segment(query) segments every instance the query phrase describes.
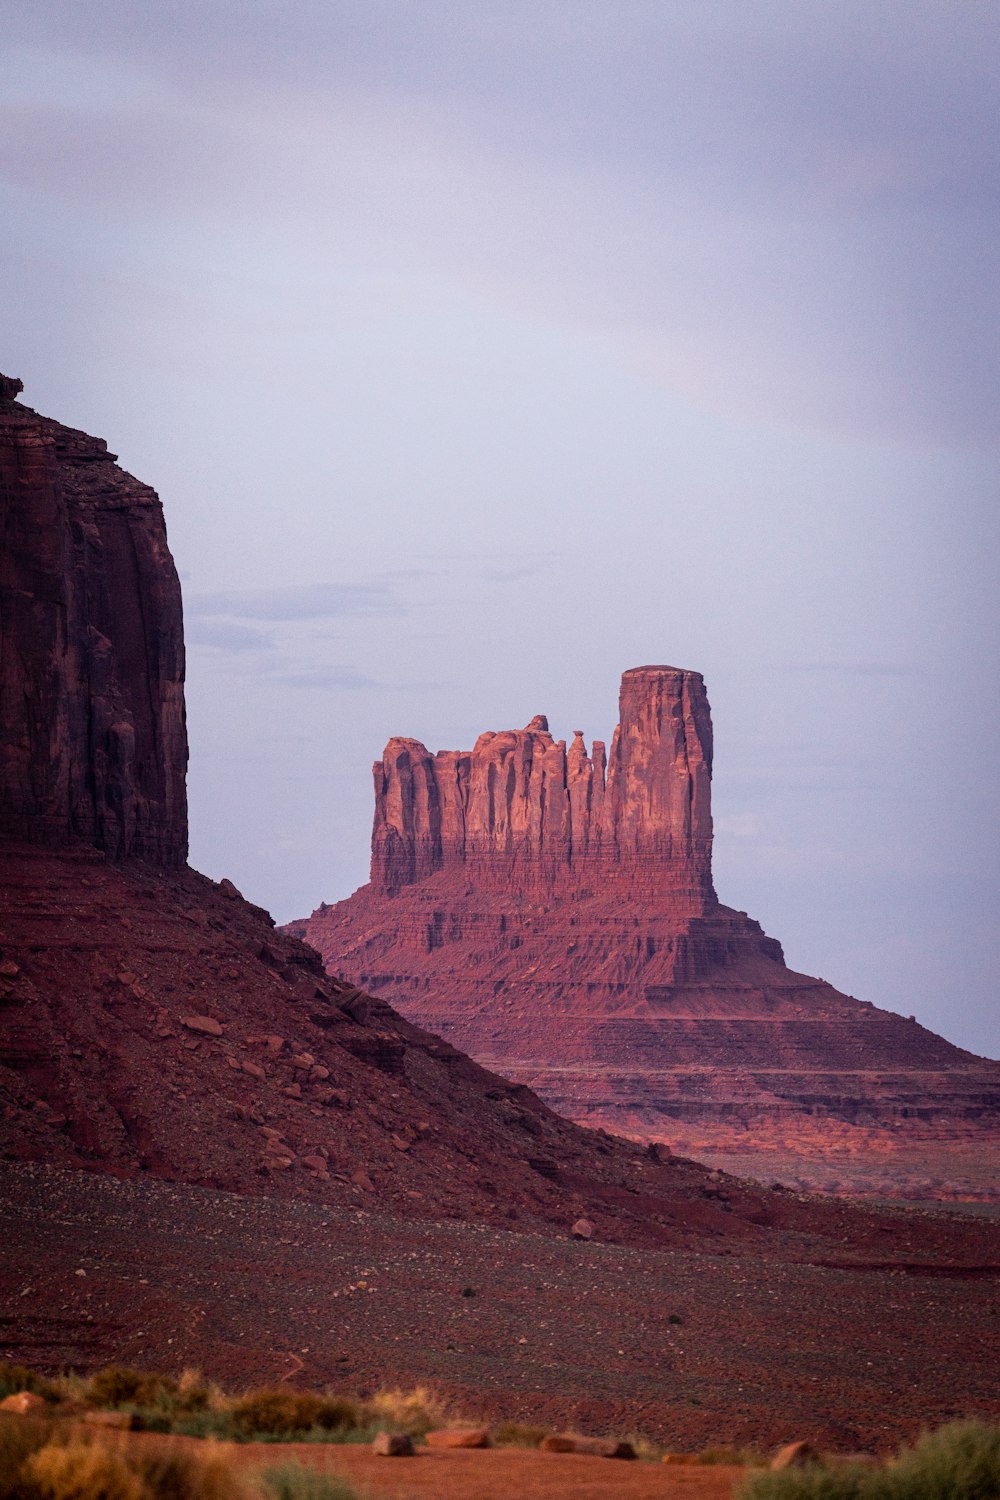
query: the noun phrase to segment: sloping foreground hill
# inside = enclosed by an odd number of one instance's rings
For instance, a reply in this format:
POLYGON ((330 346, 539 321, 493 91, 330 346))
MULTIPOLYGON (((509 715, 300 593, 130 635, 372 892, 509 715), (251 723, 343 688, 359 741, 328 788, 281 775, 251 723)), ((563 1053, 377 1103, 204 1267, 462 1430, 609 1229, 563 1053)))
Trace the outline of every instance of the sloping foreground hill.
POLYGON ((774 1226, 794 1233, 833 1232, 847 1209, 800 1204, 794 1196, 714 1177, 695 1164, 575 1126, 554 1114, 526 1089, 486 1072, 448 1044, 402 1020, 389 1006, 324 975, 317 953, 274 930, 270 918, 234 890, 190 871, 165 871, 135 862, 119 866, 85 845, 56 851, 8 841, 0 844, 0 1095, 3 1101, 2 1148, 8 1157, 79 1166, 121 1175, 162 1177, 238 1192, 368 1204, 408 1214, 569 1226, 584 1214, 602 1238, 638 1244, 758 1239, 774 1226))

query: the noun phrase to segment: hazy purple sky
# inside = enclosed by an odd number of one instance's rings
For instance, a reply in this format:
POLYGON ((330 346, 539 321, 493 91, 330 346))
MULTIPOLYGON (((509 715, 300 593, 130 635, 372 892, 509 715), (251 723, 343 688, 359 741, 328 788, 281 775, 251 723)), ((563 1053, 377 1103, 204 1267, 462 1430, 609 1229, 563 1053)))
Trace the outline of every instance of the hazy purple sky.
POLYGON ((125 466, 160 489, 187 602, 193 863, 287 918, 344 895, 367 877, 372 761, 393 732, 452 749, 546 711, 557 734, 609 735, 622 669, 662 661, 705 672, 716 723, 716 878, 723 899, 758 916, 795 966, 997 1055, 998 598, 997 414, 1000 7, 985 0, 490 0, 5 0, 0 23, 1 368, 24 379, 30 405, 107 438, 125 466))

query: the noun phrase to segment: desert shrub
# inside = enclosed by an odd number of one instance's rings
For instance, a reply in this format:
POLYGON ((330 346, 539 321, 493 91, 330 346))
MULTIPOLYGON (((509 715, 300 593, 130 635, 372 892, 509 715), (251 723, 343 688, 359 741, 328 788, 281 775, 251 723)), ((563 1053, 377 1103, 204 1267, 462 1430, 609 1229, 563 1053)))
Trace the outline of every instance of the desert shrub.
POLYGON ((268 1500, 307 1500, 358 1500, 357 1491, 346 1481, 337 1476, 322 1474, 296 1461, 290 1461, 281 1465, 268 1468, 261 1475, 268 1500))
POLYGON ((455 1419, 446 1402, 439 1394, 421 1386, 407 1392, 396 1389, 378 1391, 367 1403, 367 1417, 377 1427, 406 1432, 416 1438, 423 1438, 429 1430, 446 1425, 455 1419))
POLYGON ((79 1405, 85 1405, 89 1386, 87 1378, 70 1369, 54 1376, 51 1381, 55 1399, 79 1405))
POLYGON ((313 1430, 327 1435, 362 1425, 359 1406, 347 1397, 277 1388, 262 1388, 247 1393, 238 1399, 230 1409, 234 1429, 238 1435, 289 1436, 306 1434, 313 1430))
POLYGON ((248 1434, 237 1431, 230 1408, 222 1406, 214 1407, 188 1414, 180 1414, 173 1419, 171 1430, 176 1434, 201 1439, 211 1438, 227 1441, 244 1439, 248 1434))
POLYGON ((496 1426, 492 1433, 493 1446, 505 1447, 509 1446, 531 1448, 537 1448, 551 1429, 537 1425, 512 1421, 505 1421, 496 1426))
POLYGON ((1000 1425, 970 1420, 951 1423, 923 1435, 913 1447, 902 1450, 896 1463, 881 1473, 887 1487, 882 1492, 891 1500, 993 1500, 1000 1495, 1000 1425))
POLYGON ((8 1395, 26 1391, 42 1396, 46 1399, 53 1399, 55 1394, 52 1382, 26 1366, 0 1361, 0 1400, 8 1395))
POLYGON ((100 1407, 118 1407, 130 1404, 140 1408, 169 1404, 178 1392, 178 1384, 170 1377, 145 1373, 130 1367, 112 1365, 94 1373, 87 1384, 85 1398, 89 1405, 100 1407))
POLYGON ((739 1450, 725 1446, 708 1446, 696 1455, 696 1462, 703 1465, 741 1465, 747 1462, 746 1456, 739 1450))
POLYGON ((231 1453, 226 1448, 209 1444, 197 1453, 175 1449, 157 1452, 138 1451, 131 1461, 152 1500, 244 1500, 249 1495, 246 1477, 233 1465, 231 1453))
POLYGON ((847 1464, 834 1467, 783 1471, 754 1475, 739 1493, 744 1500, 995 1500, 1000 1494, 1000 1426, 974 1421, 953 1422, 921 1437, 913 1447, 903 1447, 896 1461, 883 1469, 847 1464))
POLYGON ((633 1432, 626 1435, 624 1440, 631 1445, 637 1459, 641 1461, 652 1462, 661 1462, 664 1451, 662 1447, 654 1444, 649 1440, 638 1433, 633 1432))
POLYGON ((21 1472, 41 1500, 150 1500, 149 1493, 141 1477, 120 1453, 101 1444, 76 1440, 64 1443, 51 1442, 31 1455, 22 1465, 21 1472))
POLYGON ((25 1464, 35 1452, 45 1447, 50 1437, 50 1430, 47 1424, 24 1417, 0 1414, 0 1500, 33 1500, 38 1491, 22 1476, 25 1464))
POLYGON ((175 1408, 178 1412, 193 1413, 202 1411, 221 1400, 222 1394, 218 1387, 204 1380, 199 1370, 186 1368, 182 1372, 177 1382, 174 1403, 175 1408))
POLYGON ((738 1500, 888 1500, 887 1491, 874 1486, 883 1478, 882 1473, 860 1465, 844 1464, 831 1468, 812 1466, 805 1468, 758 1472, 746 1479, 735 1491, 738 1500))

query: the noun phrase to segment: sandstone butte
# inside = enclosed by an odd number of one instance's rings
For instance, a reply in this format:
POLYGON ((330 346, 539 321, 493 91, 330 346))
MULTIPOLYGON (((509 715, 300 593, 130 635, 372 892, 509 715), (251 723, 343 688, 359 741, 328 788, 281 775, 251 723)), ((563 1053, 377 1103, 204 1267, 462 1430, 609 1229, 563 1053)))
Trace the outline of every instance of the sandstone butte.
MULTIPOLYGON (((276 928, 227 881, 214 882, 187 867, 181 600, 156 494, 117 467, 104 444, 22 407, 19 382, 0 378, 0 691, 4 713, 0 789, 0 1284, 5 1355, 50 1369, 120 1361, 168 1371, 189 1364, 238 1385, 283 1379, 360 1388, 431 1380, 471 1411, 609 1433, 642 1424, 683 1447, 727 1438, 776 1444, 802 1434, 845 1446, 889 1441, 960 1410, 995 1416, 995 1238, 986 1222, 778 1191, 564 1120, 527 1088, 488 1071, 350 982, 325 974, 317 952, 276 928)), ((615 828, 636 875, 659 890, 656 861, 685 856, 671 895, 677 913, 707 902, 706 718, 693 695, 687 744, 691 787, 661 806, 651 852, 643 822, 610 785, 590 833, 596 873, 606 828, 615 828)), ((443 852, 430 811, 416 829, 411 814, 433 785, 403 770, 387 765, 382 901, 405 904, 443 852)), ((574 879, 544 820, 535 828, 529 805, 516 810, 521 842, 543 898, 574 879)), ((659 798, 648 740, 622 734, 618 754, 659 798)), ((761 947, 752 925, 714 912, 705 940, 761 947)), ((692 974, 708 959, 693 920, 682 962, 692 974)), ((558 788, 561 760, 538 727, 547 787, 558 788)), ((493 935, 502 904, 496 890, 485 919, 493 935)), ((471 829, 487 854, 495 824, 471 829)), ((574 751, 580 782, 597 779, 574 751)))
POLYGON ((1000 1064, 975 1057, 917 1024, 785 967, 781 946, 745 913, 720 904, 712 881, 712 722, 702 675, 668 666, 644 666, 624 672, 619 721, 609 748, 575 731, 568 748, 538 715, 522 730, 481 734, 471 752, 430 752, 416 739, 392 738, 374 767, 375 809, 370 885, 286 929, 318 948, 331 974, 346 974, 492 1069, 531 1087, 557 1111, 581 1122, 681 1150, 729 1169, 816 1187, 929 1196, 991 1196, 1000 1181, 1000 1064))

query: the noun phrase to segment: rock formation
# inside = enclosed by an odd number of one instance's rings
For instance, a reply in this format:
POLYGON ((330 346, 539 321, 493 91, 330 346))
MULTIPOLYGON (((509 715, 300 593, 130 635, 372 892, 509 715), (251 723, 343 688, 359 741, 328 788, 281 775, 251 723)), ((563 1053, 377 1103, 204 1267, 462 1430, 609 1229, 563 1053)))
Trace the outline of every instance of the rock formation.
POLYGON ((430 752, 416 740, 392 739, 376 765, 371 884, 287 929, 318 947, 331 973, 347 974, 495 1070, 528 1084, 563 1114, 643 1139, 660 1140, 723 1165, 817 1185, 945 1193, 989 1191, 1000 1166, 1000 1065, 979 1060, 909 1020, 876 1009, 785 966, 781 946, 744 913, 721 905, 712 887, 712 724, 703 679, 695 672, 654 665, 626 671, 622 680, 619 724, 610 744, 555 741, 541 715, 519 731, 481 734, 472 752, 430 752))
POLYGON ((711 719, 701 674, 651 666, 626 673, 622 683, 621 720, 607 757, 604 744, 596 740, 589 756, 579 729, 569 749, 552 739, 545 716, 537 716, 521 731, 482 734, 471 753, 444 751, 432 756, 418 740, 392 738, 374 769, 376 806, 372 858, 372 889, 389 895, 440 870, 461 868, 479 885, 505 886, 515 880, 519 890, 540 895, 579 893, 609 876, 630 892, 651 889, 695 910, 711 895, 711 719))
POLYGON ((16 402, 21 382, 0 376, 0 721, 0 834, 57 846, 77 838, 117 858, 136 856, 170 868, 182 865, 187 851, 185 774, 187 757, 183 691, 184 664, 180 588, 167 545, 161 506, 155 492, 120 469, 103 441, 43 417, 16 402))

